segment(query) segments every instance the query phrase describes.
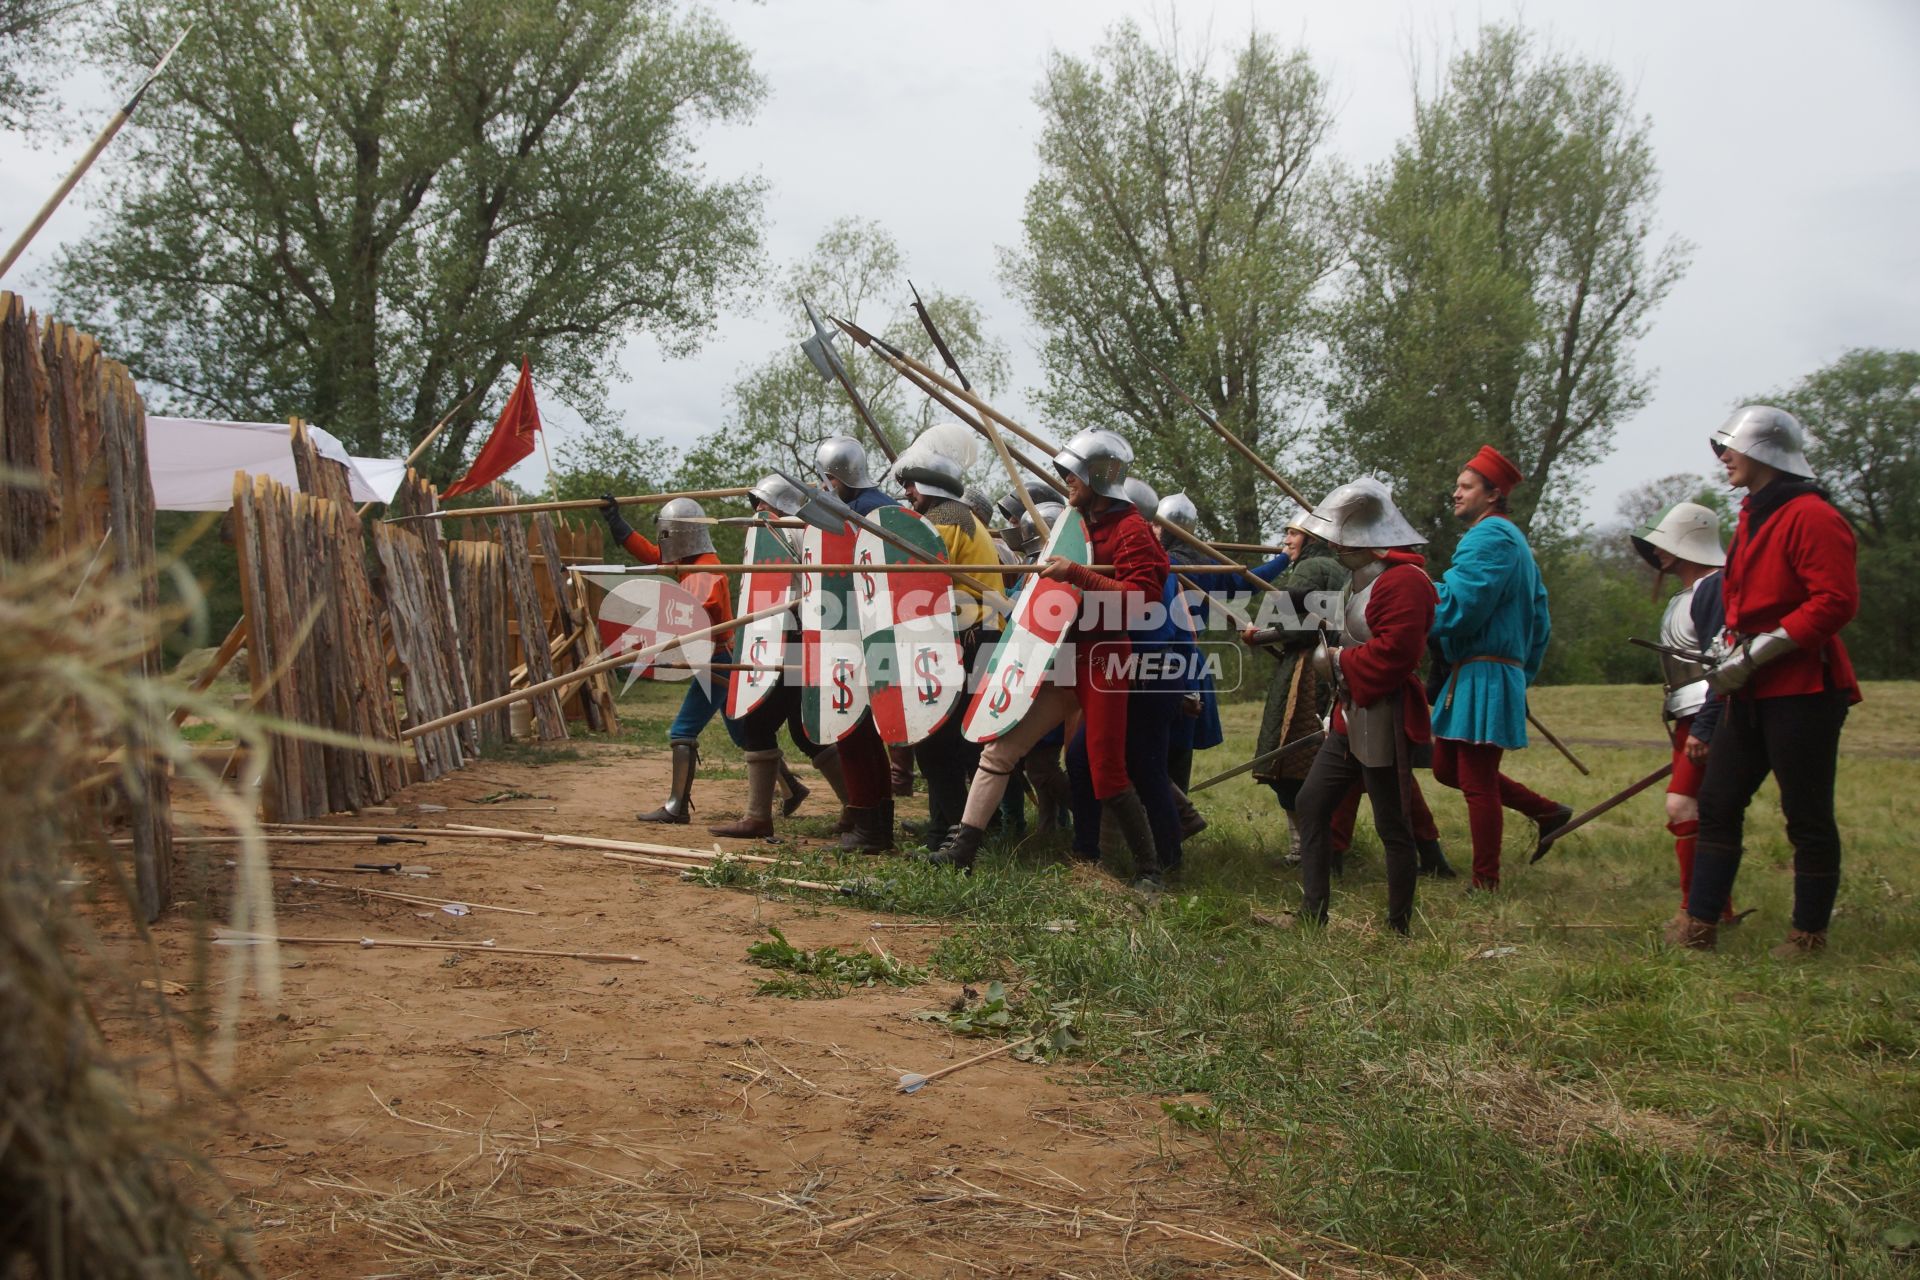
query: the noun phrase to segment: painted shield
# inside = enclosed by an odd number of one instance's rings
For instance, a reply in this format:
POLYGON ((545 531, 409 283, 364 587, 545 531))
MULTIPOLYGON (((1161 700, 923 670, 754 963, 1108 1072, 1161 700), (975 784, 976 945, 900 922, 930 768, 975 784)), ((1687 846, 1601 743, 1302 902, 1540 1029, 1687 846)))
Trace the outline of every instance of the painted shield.
MULTIPOLYGON (((757 667, 777 667, 785 661, 788 614, 777 614, 748 623, 738 632, 736 654, 738 661, 757 667)), ((749 614, 789 601, 795 588, 795 573, 748 573, 741 579, 739 614, 749 614)), ((739 719, 761 703, 782 678, 778 670, 749 670, 736 672, 730 684, 726 714, 729 719, 739 719)), ((771 528, 750 527, 744 545, 745 564, 792 564, 796 559, 789 545, 771 528)))
MULTIPOLYGON (((855 592, 861 630, 864 634, 869 694, 877 731, 888 746, 911 745, 924 740, 944 723, 955 707, 966 677, 953 621, 953 578, 946 573, 855 573, 855 592)), ((936 530, 919 515, 901 506, 877 509, 871 520, 941 563, 946 560, 945 546, 936 530)), ((869 531, 860 531, 855 541, 854 564, 911 564, 914 558, 869 531)))
MULTIPOLYGON (((856 608, 853 575, 849 572, 799 574, 799 610, 802 633, 802 711, 807 732, 814 741, 823 745, 837 742, 856 727, 868 709, 864 649, 856 608)), ((852 564, 856 532, 849 524, 837 533, 827 533, 810 525, 804 532, 800 559, 803 564, 852 564)))
MULTIPOLYGON (((585 575, 590 585, 604 592, 594 613, 602 647, 606 655, 647 648, 680 635, 702 630, 711 625, 703 603, 708 575, 696 575, 681 583, 667 576, 585 575)), ((713 647, 711 638, 702 638, 657 656, 671 667, 699 666, 711 660, 713 647)), ((687 679, 690 673, 676 669, 655 674, 652 663, 631 674, 637 678, 687 679)))
MULTIPOLYGON (((967 740, 987 744, 1009 732, 1029 711, 1063 638, 1077 617, 1082 592, 1068 583, 1034 576, 1028 578, 970 703, 962 728, 967 740)), ((1084 522, 1077 511, 1067 510, 1055 522, 1039 561, 1057 554, 1082 565, 1088 562, 1089 546, 1084 522)))

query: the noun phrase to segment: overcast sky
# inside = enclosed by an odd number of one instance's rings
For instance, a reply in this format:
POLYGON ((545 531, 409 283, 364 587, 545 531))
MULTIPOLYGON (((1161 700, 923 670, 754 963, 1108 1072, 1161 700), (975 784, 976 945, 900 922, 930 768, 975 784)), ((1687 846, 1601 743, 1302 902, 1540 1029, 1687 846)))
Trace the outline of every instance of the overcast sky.
MULTIPOLYGON (((1920 2, 1897 0, 1809 3, 1610 0, 1530 5, 1519 13, 1560 50, 1612 63, 1637 90, 1662 170, 1661 235, 1678 234, 1695 245, 1691 268, 1658 312, 1637 357, 1658 376, 1652 403, 1618 431, 1614 455, 1586 476, 1588 517, 1607 520, 1621 492, 1654 477, 1708 467, 1706 436, 1739 397, 1787 384, 1856 346, 1920 347, 1920 2)), ((1152 28, 1174 15, 1185 35, 1232 45, 1252 23, 1304 48, 1331 84, 1338 120, 1331 147, 1355 168, 1381 161, 1410 124, 1411 49, 1431 54, 1518 10, 1477 4, 1345 1, 1156 4, 1113 0, 891 0, 773 0, 765 4, 719 2, 716 10, 753 51, 770 96, 752 124, 711 133, 702 158, 716 176, 758 172, 769 181, 767 245, 772 282, 840 216, 876 218, 901 244, 916 283, 973 296, 1014 356, 1016 386, 1001 407, 1029 420, 1027 391, 1040 381, 1035 334, 996 276, 996 248, 1018 243, 1023 196, 1036 174, 1034 90, 1051 49, 1088 54, 1112 24, 1130 15, 1152 28)), ((612 400, 634 434, 684 445, 720 424, 733 378, 781 344, 782 318, 750 308, 728 316, 698 356, 665 362, 643 341, 625 351, 612 400)), ((0 236, 10 241, 85 143, 36 148, 0 133, 0 236)), ((51 245, 82 238, 99 209, 67 207, 4 283, 37 298, 51 245)), ((104 117, 112 102, 73 95, 76 118, 104 117)), ((579 421, 549 397, 542 407, 561 436, 579 421)), ((536 456, 514 478, 538 488, 545 473, 536 456)))

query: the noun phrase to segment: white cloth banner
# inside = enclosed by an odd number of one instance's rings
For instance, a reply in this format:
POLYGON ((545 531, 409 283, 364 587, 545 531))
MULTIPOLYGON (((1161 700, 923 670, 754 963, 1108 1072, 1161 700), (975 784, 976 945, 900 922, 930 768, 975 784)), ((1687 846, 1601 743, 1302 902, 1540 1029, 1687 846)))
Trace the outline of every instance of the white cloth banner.
MULTIPOLYGON (((178 511, 220 511, 230 508, 235 472, 270 476, 289 487, 297 488, 297 473, 290 445, 292 428, 288 424, 230 422, 151 416, 147 418, 147 445, 156 509, 178 511)), ((347 466, 351 496, 357 502, 390 502, 405 476, 403 460, 353 457, 331 433, 309 425, 308 430, 320 455, 347 466)))

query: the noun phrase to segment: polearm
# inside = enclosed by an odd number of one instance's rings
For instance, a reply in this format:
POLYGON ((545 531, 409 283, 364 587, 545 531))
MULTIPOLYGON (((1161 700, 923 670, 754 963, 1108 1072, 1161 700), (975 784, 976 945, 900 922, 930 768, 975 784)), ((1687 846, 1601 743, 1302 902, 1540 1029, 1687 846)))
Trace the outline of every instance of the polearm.
POLYGON ((1669 761, 1658 769, 1605 801, 1574 817, 1551 833, 1541 837, 1529 862, 1536 863, 1544 857, 1555 842, 1665 779, 1673 772, 1674 765, 1669 761))
POLYGON ((1283 490, 1303 510, 1311 511, 1314 505, 1263 459, 1195 401, 1171 379, 1161 366, 1136 348, 1136 351, 1166 386, 1178 396, 1225 442, 1249 462, 1262 474, 1283 490))
POLYGON ((799 345, 823 380, 837 379, 870 432, 891 464, 897 461, 898 456, 890 441, 873 416, 869 408, 856 389, 832 342, 832 334, 823 324, 809 300, 802 296, 801 300, 814 330, 814 335, 799 345))
POLYGON ((720 622, 699 630, 672 637, 642 649, 628 651, 602 659, 521 689, 407 728, 400 733, 401 741, 410 741, 431 732, 578 682, 600 672, 628 665, 644 665, 671 648, 711 637, 719 633, 793 609, 795 602, 783 602, 720 622))
MULTIPOLYGON (((987 438, 1007 474, 1011 488, 1034 525, 1037 537, 1044 542, 1050 535, 1050 530, 1022 480, 1005 442, 993 424, 982 416, 978 422, 973 421, 972 415, 955 413, 958 417, 987 438)), ((945 363, 959 381, 963 390, 970 392, 971 386, 910 280, 909 286, 914 298, 914 308, 921 324, 945 363)))
POLYGON ((1190 788, 1187 794, 1192 795, 1257 768, 1264 764, 1277 761, 1297 751, 1320 744, 1326 737, 1325 730, 1315 730, 1208 779, 1190 788))
MULTIPOLYGON (((933 385, 971 405, 982 419, 998 423, 1030 445, 1050 455, 1058 452, 1058 447, 989 405, 975 393, 958 387, 921 362, 855 324, 837 317, 829 317, 859 345, 874 350, 904 376, 910 371, 918 377, 908 379, 933 385)), ((1153 513, 1142 513, 1160 527, 1194 548, 1209 554, 1215 563, 1187 567, 1235 571, 1262 591, 1285 595, 1284 590, 1261 578, 1219 551, 1211 544, 1153 513)), ((1051 476, 1048 470, 1023 457, 1022 463, 1038 477, 1060 492, 1065 491, 1051 476)))
MULTIPOLYGON (((605 506, 603 499, 590 498, 466 508, 445 508, 435 511, 388 518, 385 522, 391 524, 424 520, 483 517, 598 508, 605 506)), ((661 504, 678 499, 715 500, 744 497, 752 491, 747 488, 725 488, 616 497, 616 505, 640 505, 661 504)))
MULTIPOLYGON (((983 566, 923 561, 914 563, 833 564, 772 562, 757 564, 716 564, 617 566, 624 571, 642 575, 656 575, 670 570, 685 573, 733 574, 751 573, 775 575, 779 574, 898 573, 942 573, 959 578, 967 577, 973 570, 985 570, 996 574, 1029 575, 1044 572, 1045 565, 1029 564, 983 566)), ((1115 571, 1112 565, 1089 565, 1089 569, 1095 573, 1110 574, 1115 571)))
POLYGON ((1528 723, 1544 737, 1584 776, 1591 776, 1591 771, 1571 750, 1528 709, 1526 716, 1528 723))
POLYGON ((149 88, 158 78, 193 28, 191 23, 179 36, 128 100, 118 110, 74 168, 56 189, 0 260, 0 277, 12 267, 38 233, 128 120, 149 88))

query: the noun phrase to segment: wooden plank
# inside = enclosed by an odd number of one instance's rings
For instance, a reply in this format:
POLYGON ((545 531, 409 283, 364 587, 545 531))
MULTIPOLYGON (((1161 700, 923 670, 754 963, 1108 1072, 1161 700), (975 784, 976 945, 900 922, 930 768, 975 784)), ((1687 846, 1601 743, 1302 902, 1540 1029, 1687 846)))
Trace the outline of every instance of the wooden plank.
MULTIPOLYGON (((556 672, 579 669, 589 662, 587 642, 582 632, 585 615, 573 589, 574 583, 562 559, 557 531, 550 513, 540 512, 533 517, 532 525, 539 544, 560 631, 570 637, 556 672)), ((604 732, 606 727, 602 709, 588 681, 576 686, 568 693, 567 705, 576 705, 591 731, 604 732)))
MULTIPOLYGON (((505 567, 507 587, 519 629, 522 654, 535 682, 551 679, 554 673, 549 653, 549 634, 546 620, 541 610, 524 533, 518 517, 506 516, 497 520, 498 537, 505 567)), ((557 694, 550 691, 533 697, 531 707, 536 737, 544 741, 565 739, 568 734, 557 694)))
MULTIPOLYGON (((24 477, 52 478, 51 442, 38 384, 44 376, 40 369, 38 326, 23 299, 11 293, 0 293, 0 466, 24 477)), ((53 500, 49 487, 0 485, 0 501, 4 501, 4 521, 0 523, 0 553, 10 560, 23 561, 37 554, 53 521, 53 500)))

